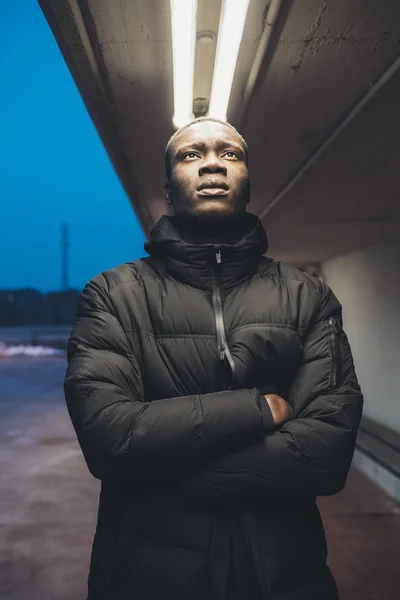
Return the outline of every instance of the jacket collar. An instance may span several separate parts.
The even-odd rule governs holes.
[[[174,217],[164,215],[155,225],[151,231],[150,240],[145,243],[144,248],[152,256],[162,260],[168,273],[177,279],[194,287],[202,289],[210,289],[212,285],[213,274],[216,264],[216,252],[219,247],[214,244],[195,244],[185,241]],[[253,274],[256,269],[262,255],[267,251],[268,245],[266,233],[258,217],[246,212],[243,217],[243,233],[238,241],[233,244],[223,244],[219,246],[221,261],[219,268],[220,282],[221,288],[229,289],[238,285]]]

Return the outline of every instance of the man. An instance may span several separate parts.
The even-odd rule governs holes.
[[[163,597],[179,600],[337,600],[336,584],[326,564],[326,541],[315,497],[339,492],[345,484],[362,410],[362,395],[355,375],[350,347],[342,328],[341,305],[327,285],[293,267],[263,256],[267,249],[267,239],[259,219],[246,212],[249,195],[246,143],[234,128],[223,122],[203,117],[176,132],[166,148],[166,198],[175,214],[161,217],[145,246],[150,256],[118,267],[95,277],[83,290],[68,350],[68,367],[65,388],[69,412],[90,472],[101,481],[100,505],[89,576],[89,600],[151,600]]]

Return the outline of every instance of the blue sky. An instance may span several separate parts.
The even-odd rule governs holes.
[[[70,249],[69,281],[71,287],[82,288],[86,282],[98,273],[121,263],[144,256],[144,235],[123,189],[116,175],[45,19],[36,0],[15,0],[0,3],[0,61],[1,83],[0,106],[0,288],[34,287],[44,292],[61,287],[61,224],[65,221],[69,225]]]

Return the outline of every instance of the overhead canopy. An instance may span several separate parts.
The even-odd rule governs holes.
[[[251,0],[236,68],[227,118],[244,134],[249,146],[252,189],[250,211],[260,216],[268,233],[271,255],[301,265],[325,260],[346,252],[378,243],[400,232],[400,117],[400,3],[395,0],[310,0],[306,2],[282,1],[252,92],[247,101],[245,89],[263,32],[268,25],[268,1]],[[165,143],[173,132],[173,92],[170,0],[38,0],[146,234],[165,210],[163,195],[164,176],[163,157]],[[216,41],[203,48],[202,61],[196,56],[194,97],[208,95],[211,82]],[[199,0],[197,29],[218,31],[221,0]]]

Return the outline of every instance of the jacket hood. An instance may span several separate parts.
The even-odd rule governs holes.
[[[177,219],[166,215],[162,216],[152,229],[149,240],[145,243],[144,248],[152,257],[160,259],[164,262],[167,270],[175,277],[191,285],[202,289],[211,287],[211,280],[216,261],[216,252],[219,248],[221,257],[220,272],[221,287],[228,288],[237,285],[253,274],[261,257],[268,250],[268,243],[265,231],[258,217],[250,213],[244,213],[243,218],[243,227],[240,239],[234,243],[212,244],[194,244],[185,240]]]

